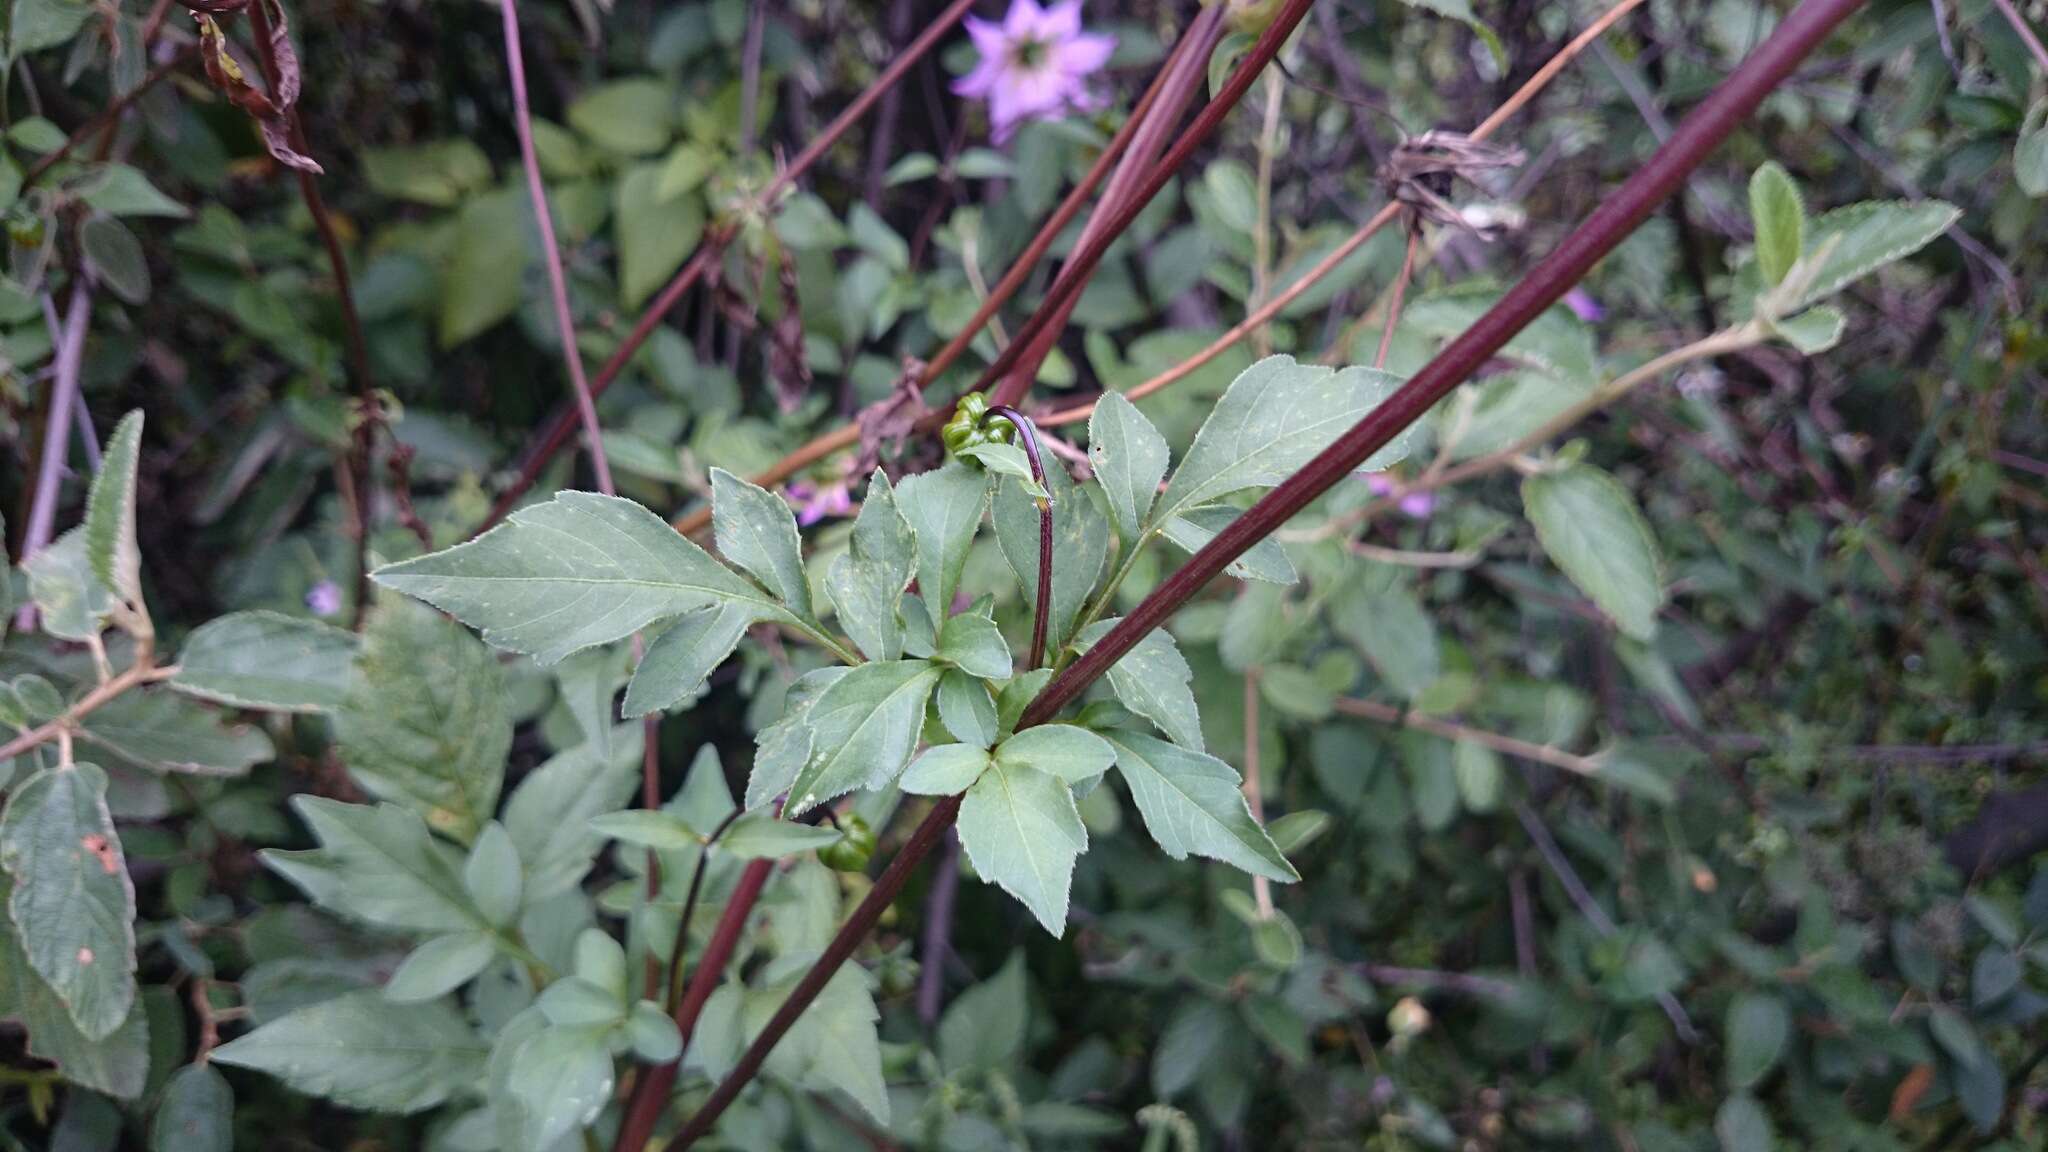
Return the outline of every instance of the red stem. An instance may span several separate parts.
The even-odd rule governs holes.
[[[758,201],[771,205],[779,194],[790,187],[893,86],[970,10],[976,0],[954,0],[875,80],[766,185]],[[641,315],[618,348],[590,381],[592,399],[603,394],[684,294],[704,276],[732,234],[731,226],[712,228],[697,251]],[[525,457],[517,477],[473,535],[494,526],[515,507],[577,427],[577,414],[572,408],[557,411]]]
[[[1043,332],[1062,323],[1102,257],[1199,146],[1206,141],[1274,58],[1315,0],[1290,0],[1232,72],[1222,89],[1204,106],[1200,114],[1131,194],[1119,200],[1099,231],[1071,258],[1033,315],[971,389],[985,392],[999,380],[989,395],[995,403],[1013,404],[1022,398],[1031,381],[1011,371],[1022,362],[1025,351],[1035,349]]]
[[[1038,501],[1040,526],[1038,568],[1033,629],[1027,671],[1042,666],[1049,627],[1053,566],[1054,535],[1053,505],[1042,462],[1040,446],[1034,424],[1018,410],[1007,405],[994,405],[987,410],[989,416],[1006,420],[1017,430],[1034,479],[1048,495]]]
[[[1053,680],[1020,718],[1019,729],[1042,723],[1054,715],[1242,553],[1334,485],[1491,358],[1505,343],[1558,299],[1680,185],[1707,156],[1863,0],[1806,0],[1681,124],[1669,140],[1558,247],[1409,382],[1300,471],[1255,504],[1154,591],[1097,644]],[[680,1152],[706,1133],[758,1070],[768,1054],[879,919],[911,871],[938,842],[957,815],[960,797],[952,796],[937,803],[824,952],[724,1080],[667,1147],[667,1152]]]

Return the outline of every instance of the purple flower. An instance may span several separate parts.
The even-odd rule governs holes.
[[[1563,303],[1582,321],[1588,323],[1596,323],[1604,319],[1605,313],[1603,306],[1583,286],[1575,286],[1564,296]]]
[[[830,484],[815,484],[805,481],[795,481],[788,486],[788,499],[795,504],[798,523],[807,527],[827,518],[845,516],[853,510],[848,483],[842,478]]]
[[[1404,494],[1399,499],[1396,506],[1409,518],[1419,520],[1428,518],[1434,510],[1434,492],[1425,490]],[[1386,473],[1370,473],[1365,476],[1366,485],[1378,497],[1385,498],[1396,492],[1402,486]]]
[[[1014,0],[1001,24],[966,16],[966,28],[981,57],[978,66],[951,86],[955,94],[987,100],[995,143],[1005,143],[1021,121],[1058,119],[1071,111],[1092,111],[1103,106],[1104,99],[1088,89],[1087,79],[1107,62],[1116,44],[1113,36],[1083,33],[1081,27],[1080,0],[1064,0],[1044,9],[1032,0]]]
[[[314,585],[305,595],[304,601],[308,609],[318,616],[329,617],[337,615],[342,610],[342,596],[340,588],[334,582],[323,580]]]

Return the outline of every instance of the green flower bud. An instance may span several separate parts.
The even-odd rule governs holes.
[[[818,860],[829,868],[843,872],[864,872],[876,846],[877,838],[872,829],[856,814],[848,813],[837,817],[838,825],[843,834],[842,839],[818,850]]]

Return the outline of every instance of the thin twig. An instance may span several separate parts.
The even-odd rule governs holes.
[[[1404,297],[1413,273],[1420,237],[1420,224],[1411,223],[1402,265],[1391,290],[1382,333],[1373,362],[1374,369],[1383,369],[1391,347],[1392,339],[1400,317]]]
[[[68,455],[71,419],[74,414],[82,370],[84,341],[92,310],[92,301],[88,281],[82,272],[74,278],[61,338],[56,347],[53,379],[34,493],[23,539],[21,558],[25,563],[53,539],[56,505]],[[25,605],[18,619],[24,628],[33,620],[33,606]]]
[[[1336,711],[1386,724],[1409,728],[1453,741],[1481,746],[1503,754],[1548,765],[1588,777],[1598,777],[1602,772],[1599,758],[1576,755],[1548,745],[1543,745],[1369,700],[1342,697],[1336,703]]]
[[[24,172],[21,182],[21,191],[25,192],[87,140],[101,131],[112,129],[126,110],[160,82],[179,70],[195,50],[194,44],[178,46],[173,56],[154,67],[133,87],[117,95],[96,115],[70,134],[57,148],[42,156]]]
[[[133,688],[171,678],[180,671],[177,665],[156,666],[148,649],[138,651],[135,664],[96,686],[76,703],[55,718],[21,734],[0,747],[1,763],[52,740],[67,737],[86,716]]]

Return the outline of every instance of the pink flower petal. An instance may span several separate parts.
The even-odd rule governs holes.
[[[1050,53],[1054,66],[1063,72],[1076,77],[1094,73],[1106,64],[1114,51],[1116,40],[1112,36],[1092,34],[1076,34],[1051,46]]]
[[[1063,0],[1045,9],[1038,23],[1038,32],[1041,39],[1051,41],[1063,40],[1080,35],[1081,25],[1081,0]]]
[[[1008,39],[1015,41],[1032,38],[1044,17],[1044,11],[1031,0],[1013,0],[1003,22],[1003,29]]]

